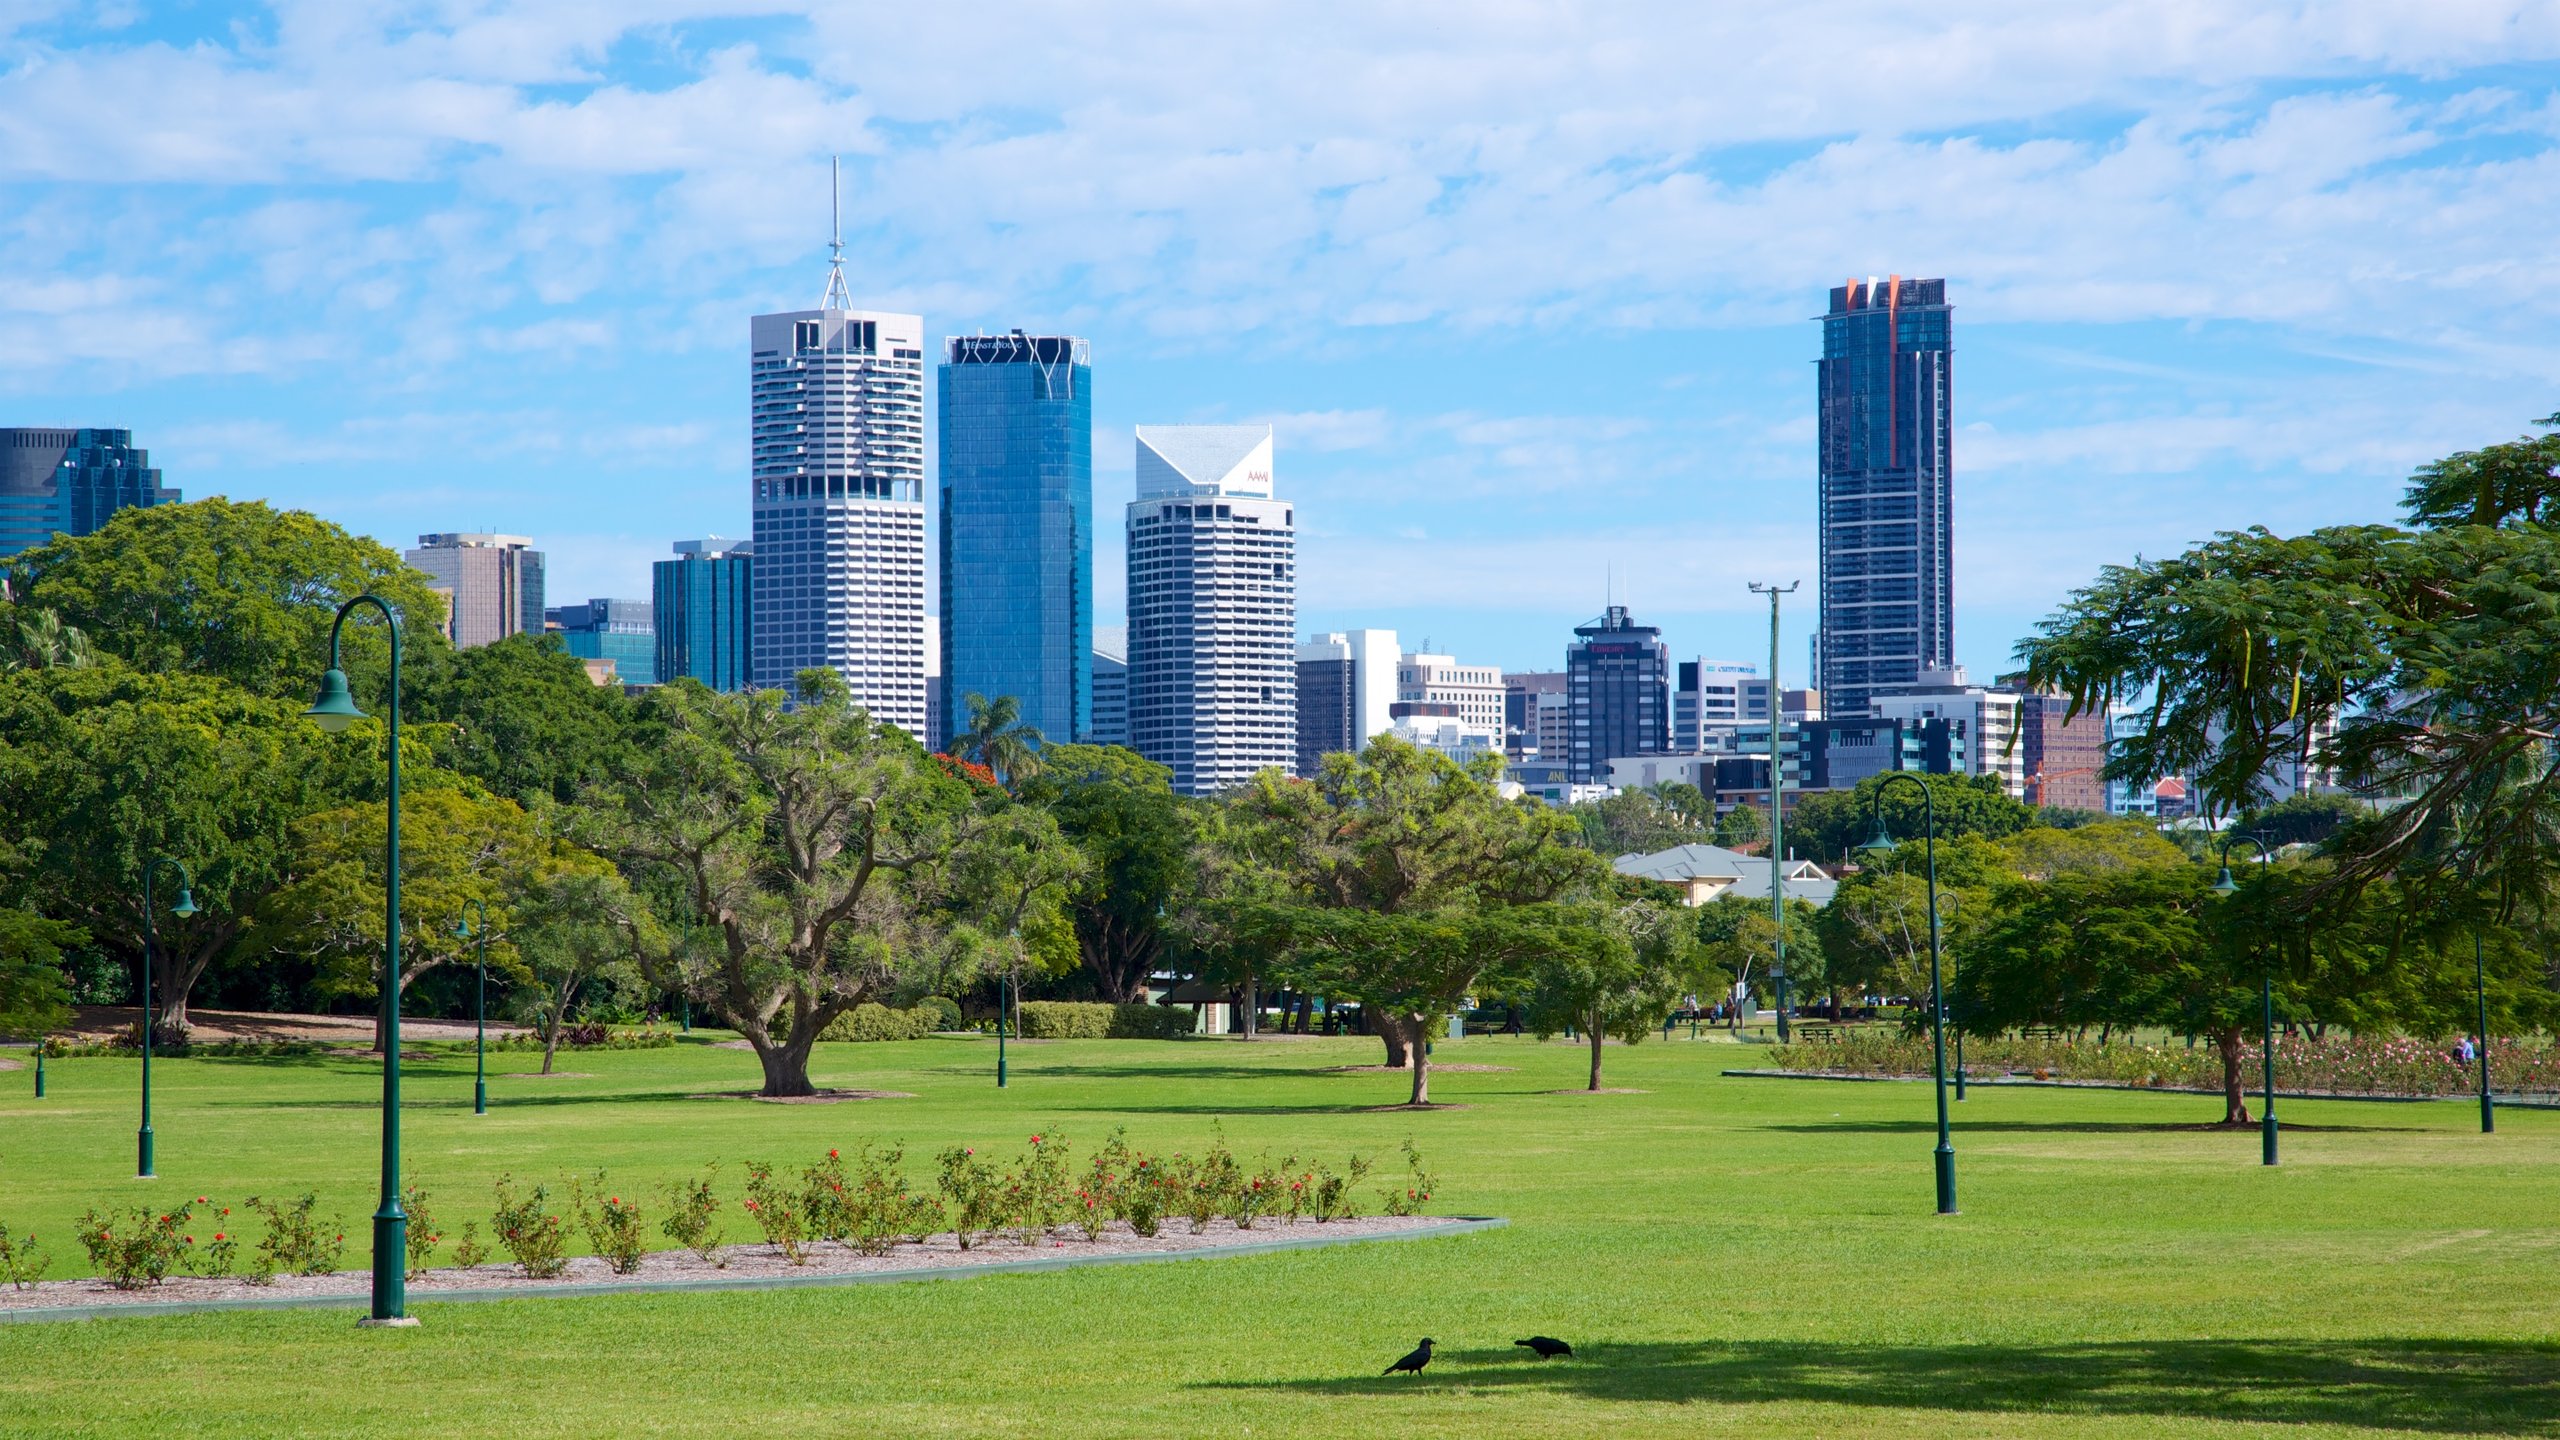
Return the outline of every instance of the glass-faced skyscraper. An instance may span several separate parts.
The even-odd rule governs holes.
[[[1819,682],[1826,712],[1834,717],[1864,718],[1873,695],[1916,683],[1920,671],[1952,665],[1951,316],[1943,280],[1890,277],[1831,289],[1819,370],[1820,604]]]
[[[180,503],[180,491],[162,486],[162,472],[150,466],[148,452],[135,446],[129,429],[0,428],[0,557],[13,555],[61,536],[94,534],[120,508]]]
[[[655,648],[653,668],[659,684],[690,676],[715,690],[737,691],[751,684],[753,547],[713,536],[674,543],[675,559],[652,564],[652,604]]]
[[[1017,330],[1009,335],[951,338],[939,374],[941,688],[947,736],[967,728],[967,695],[1015,696],[1022,719],[1053,741],[1083,740],[1092,735],[1092,478],[1090,364],[1087,343],[1076,338],[1027,336]]]

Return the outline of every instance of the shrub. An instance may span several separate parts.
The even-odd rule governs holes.
[[[194,1058],[248,1058],[320,1055],[331,1047],[316,1041],[258,1041],[228,1040],[199,1043],[189,1039],[173,1045],[165,1040],[155,1041],[155,1054],[179,1053]],[[68,1058],[139,1057],[138,1031],[129,1030],[106,1041],[83,1041],[59,1035],[46,1037],[40,1044],[44,1055],[50,1059]],[[163,1034],[171,1033],[164,1025]]]
[[[699,1178],[669,1183],[663,1190],[669,1210],[660,1227],[663,1234],[718,1268],[726,1268],[726,1260],[721,1256],[715,1215],[720,1205],[714,1187],[716,1163]]]
[[[1224,1215],[1239,1229],[1252,1229],[1256,1218],[1272,1213],[1286,1204],[1282,1196],[1284,1187],[1283,1172],[1295,1165],[1295,1157],[1291,1156],[1275,1165],[1266,1153],[1259,1168],[1248,1175],[1239,1172],[1239,1179],[1225,1197]]]
[[[853,1199],[846,1184],[847,1174],[838,1150],[830,1149],[822,1162],[803,1171],[801,1207],[810,1234],[824,1240],[842,1242],[854,1230]]]
[[[938,1185],[960,1249],[969,1250],[977,1237],[992,1235],[1004,1219],[1003,1182],[994,1164],[977,1157],[973,1147],[951,1147],[940,1153]]]
[[[1114,1007],[1103,1002],[1023,1001],[1018,1006],[1021,1034],[1025,1039],[1101,1039],[1109,1036]]]
[[[86,1210],[78,1219],[76,1233],[94,1266],[118,1289],[140,1289],[158,1285],[176,1268],[186,1248],[183,1238],[192,1207],[184,1205],[166,1213],[147,1207],[105,1212]]]
[[[562,1218],[549,1208],[548,1188],[539,1184],[519,1198],[511,1176],[502,1176],[495,1184],[497,1206],[492,1222],[493,1235],[528,1278],[543,1279],[560,1277],[568,1267]]]
[[[793,1265],[805,1264],[808,1223],[799,1194],[774,1179],[772,1166],[759,1162],[747,1162],[747,1196],[742,1206],[758,1225],[770,1243]]]
[[[935,1012],[934,1026],[937,1031],[956,1031],[965,1028],[965,1017],[957,1001],[945,996],[931,995],[923,998],[915,1008],[919,1010],[930,1009]]]
[[[613,1273],[631,1275],[640,1269],[645,1253],[640,1209],[635,1202],[628,1202],[609,1192],[604,1170],[595,1173],[592,1190],[573,1177],[571,1183],[572,1210],[593,1251],[606,1261]]]
[[[324,1219],[316,1215],[316,1195],[308,1192],[288,1203],[251,1196],[243,1202],[262,1217],[266,1227],[247,1278],[254,1284],[268,1284],[280,1273],[320,1277],[338,1272],[346,1238],[341,1223],[334,1217]]]
[[[1029,1149],[1019,1158],[1006,1178],[1004,1204],[1008,1226],[1018,1243],[1031,1247],[1046,1239],[1052,1230],[1068,1218],[1071,1188],[1067,1176],[1067,1146],[1062,1136],[1035,1134],[1029,1138]]]
[[[1358,1217],[1354,1188],[1370,1171],[1371,1163],[1355,1154],[1350,1158],[1345,1172],[1338,1173],[1320,1162],[1313,1168],[1308,1205],[1314,1219],[1319,1223]]]
[[[832,1020],[821,1032],[820,1039],[830,1041],[860,1042],[914,1040],[931,1035],[942,1024],[943,1012],[929,1004],[901,1010],[866,1001]]]
[[[457,1265],[466,1268],[473,1268],[485,1262],[491,1253],[478,1237],[476,1221],[466,1221],[463,1225],[460,1237],[456,1243],[454,1254]]]
[[[442,1242],[443,1236],[435,1227],[428,1194],[421,1186],[412,1184],[403,1191],[403,1208],[406,1213],[406,1275],[411,1281],[421,1278],[429,1269],[434,1251]]]
[[[614,1051],[668,1048],[675,1045],[677,1037],[673,1030],[655,1027],[615,1030],[601,1022],[581,1022],[563,1027],[559,1050],[592,1051],[597,1050]],[[490,1051],[540,1051],[543,1047],[540,1035],[528,1032],[489,1041]]]
[[[1391,1184],[1381,1190],[1385,1213],[1392,1216],[1420,1215],[1425,1204],[1431,1199],[1437,1178],[1426,1170],[1413,1142],[1409,1137],[1403,1148],[1407,1163],[1407,1172],[1402,1187]]]
[[[181,1265],[189,1274],[204,1278],[219,1278],[229,1276],[236,1261],[239,1248],[237,1236],[229,1226],[230,1207],[214,1207],[211,1223],[214,1227],[201,1245],[193,1233],[181,1237],[188,1248],[181,1258]],[[211,1206],[210,1197],[198,1196],[193,1204]]]
[[[1190,1036],[1194,1031],[1197,1019],[1185,1008],[1133,1003],[1112,1006],[1108,1037],[1118,1039],[1176,1039]]]
[[[858,1152],[857,1168],[850,1194],[850,1234],[856,1250],[867,1255],[885,1254],[898,1239],[909,1238],[920,1242],[940,1225],[941,1207],[934,1199],[911,1191],[902,1171],[903,1149],[895,1146],[875,1152],[867,1145]]]
[[[1133,1155],[1117,1187],[1115,1198],[1117,1213],[1138,1236],[1151,1238],[1159,1234],[1178,1176],[1151,1157],[1139,1152]]]
[[[192,1029],[182,1022],[159,1020],[152,1027],[152,1047],[155,1054],[186,1054],[191,1050]],[[139,1055],[142,1044],[143,1026],[139,1019],[114,1033],[109,1042],[112,1047]]]
[[[22,1289],[34,1285],[51,1265],[50,1257],[43,1254],[36,1238],[31,1232],[22,1241],[14,1237],[4,1222],[0,1222],[0,1282],[5,1282],[15,1289]]]
[[[1127,1145],[1124,1128],[1116,1128],[1092,1157],[1084,1183],[1076,1190],[1069,1216],[1090,1242],[1099,1240],[1112,1220],[1125,1218],[1127,1192],[1132,1188],[1133,1173],[1141,1159]]]

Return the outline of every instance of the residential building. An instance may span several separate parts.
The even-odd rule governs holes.
[[[1356,753],[1395,724],[1389,709],[1399,696],[1398,674],[1402,656],[1393,630],[1368,629],[1310,635],[1296,648],[1297,718],[1297,775],[1314,776],[1327,753]]]
[[[673,543],[675,558],[652,564],[653,673],[660,683],[688,676],[717,691],[740,691],[752,685],[753,610],[752,597],[753,545],[712,536]]]
[[[2108,757],[2109,725],[2103,708],[2072,714],[2068,697],[2050,693],[2021,693],[2018,724],[2026,779],[2022,798],[2041,806],[2092,811],[2108,811],[2108,785],[2101,774]]]
[[[1875,694],[1917,682],[1920,672],[1952,665],[1951,312],[1943,279],[1905,280],[1896,276],[1831,289],[1818,374],[1820,687],[1833,716],[1864,717]]]
[[[1500,738],[1505,732],[1506,689],[1502,673],[1498,667],[1460,665],[1453,655],[1419,652],[1403,655],[1396,669],[1396,701],[1455,705],[1455,713],[1472,727]]]
[[[1273,494],[1273,432],[1266,426],[1139,426],[1136,431],[1136,497],[1127,507],[1129,726],[1132,748],[1171,769],[1178,792],[1207,795],[1241,783],[1264,768],[1288,769],[1296,760],[1294,507]]]
[[[1996,776],[2012,798],[2024,797],[2032,767],[2020,727],[2024,697],[2014,689],[1974,686],[1961,666],[1921,670],[1913,683],[1893,686],[1872,696],[1868,712],[1875,717],[1905,720],[1946,719],[1965,740],[1972,773]]]
[[[428,575],[447,603],[446,636],[456,647],[479,647],[517,633],[542,634],[545,628],[544,556],[528,537],[491,533],[446,532],[421,535],[418,547],[405,553],[406,563]]]
[[[1634,624],[1625,606],[1611,605],[1597,618],[1575,629],[1577,641],[1567,649],[1571,722],[1570,758],[1572,778],[1589,784],[1606,780],[1609,761],[1620,756],[1665,752],[1669,747],[1669,661],[1658,628]]]
[[[1617,874],[1655,881],[1674,888],[1682,905],[1697,907],[1728,895],[1764,902],[1769,901],[1772,865],[1768,855],[1749,855],[1720,846],[1692,843],[1649,854],[1627,854],[1612,860]],[[1811,860],[1790,859],[1780,862],[1780,880],[1787,898],[1823,906],[1836,894],[1837,882]]]
[[[941,666],[946,733],[965,724],[966,695],[1014,696],[1023,721],[1060,742],[1086,735],[1092,727],[1093,579],[1092,393],[1089,346],[1075,337],[1030,336],[1017,329],[1006,335],[951,337],[938,373]]]
[[[134,446],[132,432],[123,428],[0,428],[0,558],[10,557],[63,535],[77,536],[95,533],[121,508],[181,503],[181,492],[163,485],[161,470],[151,467],[147,450]]]
[[[1506,753],[1515,762],[1534,757],[1570,766],[1571,715],[1569,673],[1559,672],[1513,672],[1504,676]]]
[[[1714,723],[1768,719],[1772,684],[1752,663],[1701,658],[1678,663],[1672,701],[1671,748],[1679,750],[1698,748],[1703,727]]]
[[[1098,648],[1093,653],[1091,664],[1092,684],[1092,721],[1087,738],[1092,744],[1122,746],[1129,745],[1128,668],[1125,655]]]
[[[550,608],[546,613],[547,628],[555,628],[569,654],[583,659],[612,661],[620,684],[647,685],[657,684],[656,645],[651,601],[598,598],[579,605]]]
[[[752,658],[756,686],[787,689],[803,669],[832,668],[843,676],[856,703],[921,740],[927,738],[923,324],[920,316],[851,309],[838,260],[820,309],[756,315],[750,321],[754,644]]]

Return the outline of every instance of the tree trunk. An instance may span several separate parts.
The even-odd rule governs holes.
[[[1248,973],[1241,990],[1242,1006],[1241,1035],[1249,1040],[1258,1035],[1259,995],[1257,983],[1254,977]]]
[[[1411,1063],[1416,1049],[1414,1042],[1415,1028],[1409,1028],[1405,1017],[1380,1011],[1373,1019],[1369,1018],[1368,1007],[1363,1008],[1364,1019],[1383,1041],[1386,1055],[1385,1063],[1388,1068],[1404,1068]]]
[[[2238,1026],[2229,1026],[2216,1032],[2214,1039],[2222,1063],[2224,1096],[2226,1103],[2224,1124],[2238,1126],[2253,1123],[2245,1099],[2242,1045],[2243,1032]]]
[[[1408,1034],[1415,1038],[1409,1047],[1412,1061],[1412,1086],[1409,1104],[1418,1107],[1429,1104],[1429,1047],[1427,1039],[1420,1038],[1427,1034],[1426,1016],[1397,1017]]]
[[[1596,1010],[1589,1018],[1590,1065],[1588,1089],[1595,1092],[1601,1089],[1603,1062],[1604,1031],[1601,1024],[1601,1018]]]
[[[808,1074],[808,1061],[811,1045],[805,1040],[773,1044],[768,1036],[752,1033],[747,1036],[754,1047],[764,1075],[764,1084],[759,1094],[768,1097],[805,1097],[814,1095],[816,1090]]]
[[[559,1036],[559,1022],[555,1016],[545,1035],[542,1064],[540,1073],[547,1076],[553,1073],[555,1052]]]

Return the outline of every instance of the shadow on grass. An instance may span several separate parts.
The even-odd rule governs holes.
[[[1364,1397],[1426,1387],[1591,1401],[1764,1403],[1783,1402],[2004,1414],[2044,1412],[2534,1436],[2560,1434],[2560,1345],[2525,1342],[2419,1340],[2305,1341],[2177,1341],[2071,1345],[1906,1347],[1779,1343],[1590,1345],[1580,1359],[1540,1362],[1520,1350],[1443,1350],[1425,1375],[1275,1382],[1211,1382],[1206,1387]]]
[[[1099,1065],[1053,1064],[1032,1056],[1013,1062],[1013,1068],[1020,1073],[1047,1077],[1121,1079],[1291,1079],[1315,1074],[1311,1070],[1281,1066],[1254,1066],[1206,1064],[1138,1065]],[[937,1067],[932,1073],[965,1075],[992,1074],[993,1056],[991,1052],[969,1064]]]
[[[1976,1133],[2058,1133],[2113,1134],[2164,1133],[2219,1134],[2254,1137],[2262,1133],[2255,1120],[2239,1126],[2214,1122],[2179,1123],[2075,1121],[1972,1121],[1958,1115],[1950,1122],[1954,1131]],[[1937,1125],[1930,1119],[1768,1124],[1755,1128],[1784,1133],[1934,1133]],[[2298,1124],[2280,1119],[2279,1130],[2286,1133],[2425,1133],[2427,1127]]]

